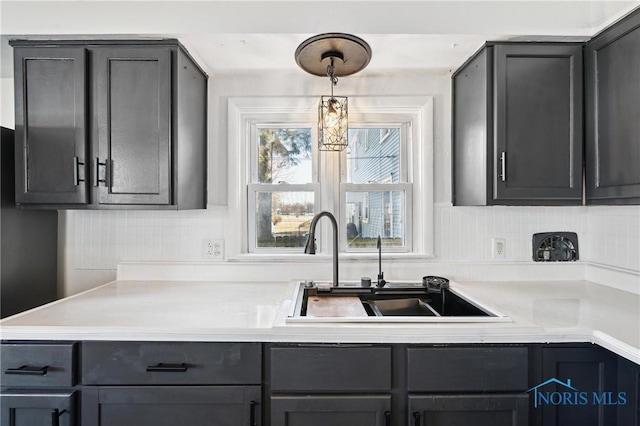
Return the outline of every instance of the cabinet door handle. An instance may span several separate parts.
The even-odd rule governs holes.
[[[506,181],[506,152],[503,151],[500,156],[501,168],[501,173],[500,178],[501,176],[501,181],[504,182]]]
[[[102,164],[97,156],[94,161],[94,171],[93,169],[94,177],[94,186],[98,187],[100,183],[104,183],[108,188],[109,176],[109,161],[107,158]],[[101,178],[100,168],[103,168],[103,175],[102,173],[103,178]]]
[[[384,412],[385,420],[385,426],[391,426],[391,413],[390,411],[386,411]]]
[[[47,374],[49,366],[34,366],[24,365],[17,368],[9,368],[5,370],[5,374],[16,375],[39,375],[43,376]]]
[[[421,420],[421,416],[420,412],[416,412],[418,411],[414,412],[413,411],[414,426],[420,426]]]
[[[54,409],[51,413],[51,425],[54,426],[58,426],[60,425],[59,420],[60,414],[61,414],[58,409]]]
[[[147,366],[146,371],[149,372],[186,372],[188,369],[188,365],[185,363],[176,364],[174,363],[159,363],[152,366]]]
[[[79,187],[79,183],[85,181],[85,177],[84,168],[85,164],[84,162],[80,162],[79,158],[74,156],[73,160],[74,162],[73,169],[73,173],[74,185]],[[80,170],[80,166],[82,166],[83,167],[82,172],[83,172],[81,177]]]
[[[256,419],[256,411],[257,405],[256,401],[251,401],[250,404],[250,426],[257,426]]]

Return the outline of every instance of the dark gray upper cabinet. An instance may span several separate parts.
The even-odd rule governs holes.
[[[62,208],[125,208],[190,209],[206,207],[206,169],[207,77],[176,40],[121,41],[36,41],[14,40],[16,72],[16,119],[17,135],[23,147],[17,157],[17,200],[18,204]]]
[[[586,112],[586,197],[587,204],[640,204],[640,122],[640,8],[593,39],[585,46]]]
[[[87,153],[86,122],[87,111],[86,96],[86,77],[87,55],[86,49],[79,47],[56,48],[48,47],[16,47],[14,51],[16,163],[16,202],[20,204],[44,203],[63,204],[86,204],[88,200],[87,184],[84,165]]]
[[[141,49],[98,47],[93,50],[94,94],[93,99],[94,131],[98,132],[94,139],[94,164],[98,164],[98,172],[103,171],[98,187],[98,204],[170,204],[171,197],[170,174],[171,146],[170,142],[171,118],[171,50],[162,47]]]
[[[487,44],[458,70],[453,74],[453,205],[565,205],[582,204],[582,45],[578,43],[505,43]]]

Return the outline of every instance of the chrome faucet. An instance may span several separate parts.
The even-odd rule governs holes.
[[[329,218],[331,222],[333,230],[333,283],[335,287],[339,287],[338,274],[338,229],[337,222],[333,214],[327,211],[319,211],[313,218],[311,222],[308,238],[303,253],[315,255],[316,254],[315,233],[316,226],[319,219],[324,216]]]

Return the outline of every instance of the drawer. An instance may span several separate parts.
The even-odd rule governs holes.
[[[271,347],[270,352],[270,376],[272,392],[364,392],[387,391],[391,389],[391,348],[382,346],[337,346],[315,345],[301,345],[293,347]]]
[[[440,347],[434,348],[414,347],[408,349],[408,388],[410,392],[485,392],[524,391],[528,389],[528,351],[526,347],[492,347]]]
[[[75,362],[75,343],[57,343],[53,344],[39,343],[28,344],[24,343],[7,343],[1,345],[2,355],[0,359],[0,369],[2,376],[0,380],[3,387],[38,387],[42,386],[59,387],[67,387],[76,385]]]
[[[141,385],[220,384],[226,385],[237,384],[261,384],[262,351],[260,343],[205,343],[183,342],[84,342],[82,349],[82,382],[86,385],[96,384],[113,385]]]

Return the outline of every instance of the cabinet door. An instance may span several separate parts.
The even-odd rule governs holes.
[[[260,414],[261,409],[260,386],[247,386],[225,387],[201,386],[147,387],[141,386],[117,387],[85,387],[83,391],[82,426],[174,426],[178,425],[201,426],[261,426]]]
[[[549,380],[555,379],[571,386],[570,390],[563,385],[556,382],[545,385],[538,389],[538,393],[549,396],[550,403],[540,400],[534,405],[538,418],[541,414],[543,426],[608,426],[616,424],[617,397],[616,392],[616,355],[606,350],[595,346],[578,348],[542,348],[542,384]],[[566,392],[571,396],[576,394],[585,396],[586,400],[574,397],[564,401],[554,400],[554,393],[561,394]],[[601,401],[594,400],[594,392],[603,400]],[[535,393],[531,398],[536,398]],[[606,399],[602,399],[603,393]]]
[[[98,204],[166,205],[171,203],[171,89],[171,50],[167,48],[138,47],[100,48],[93,49],[94,83],[94,99],[93,108],[95,145],[93,161],[97,164],[93,179],[98,188]]]
[[[43,47],[34,48],[16,47],[14,51],[16,151],[16,202],[22,204],[79,204],[88,203],[85,173],[87,168],[86,147],[86,52],[84,48],[65,48]]]
[[[307,396],[277,396],[271,397],[270,411],[271,415],[271,426],[390,426],[390,415],[391,397],[386,395],[374,396],[330,396],[311,395]]]
[[[3,391],[0,395],[0,409],[1,413],[0,424],[10,426],[72,426],[76,425],[75,412],[75,391],[45,391],[41,390],[35,391],[28,390],[26,391]]]
[[[582,190],[582,47],[578,45],[518,45],[496,45],[494,53],[495,67],[495,102],[494,193],[494,203],[521,204],[581,204]]]
[[[623,358],[618,357],[618,381],[617,385],[618,393],[623,393],[626,403],[618,406],[617,421],[617,426],[640,426],[640,365],[634,363]]]
[[[528,424],[528,395],[409,395],[409,424],[413,426],[524,426]]]
[[[586,105],[586,196],[588,204],[640,204],[640,114],[640,10],[594,39],[585,47]]]

